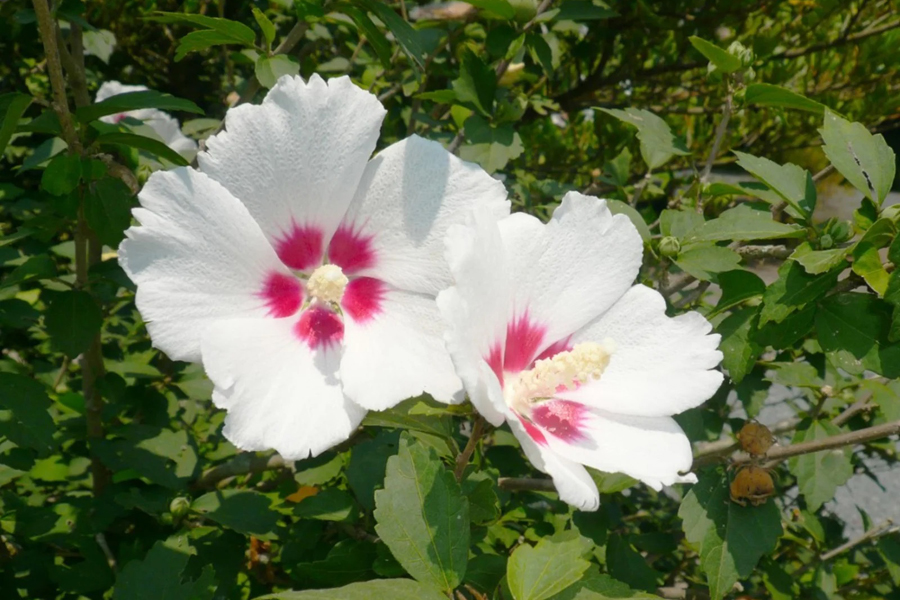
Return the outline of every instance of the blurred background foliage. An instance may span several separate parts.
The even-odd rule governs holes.
[[[259,101],[279,73],[347,75],[385,103],[382,147],[413,133],[435,139],[503,179],[517,208],[545,218],[565,191],[577,189],[605,197],[636,222],[647,244],[641,280],[666,295],[672,315],[693,308],[706,314],[723,336],[727,382],[710,402],[679,417],[695,446],[700,484],[656,493],[621,475],[594,473],[604,496],[598,513],[575,513],[552,493],[505,429],[490,431],[471,445],[471,407],[443,407],[423,397],[371,416],[349,442],[312,459],[287,464],[275,455],[238,453],[220,434],[224,413],[213,409],[201,367],[171,361],[153,348],[133,303],[133,288],[114,260],[137,188],[152,171],[185,161],[142,138],[102,137],[116,133],[154,135],[134,122],[109,131],[81,111],[75,131],[85,150],[75,153],[53,111],[48,65],[30,2],[0,2],[0,142],[9,137],[0,166],[0,598],[233,599],[367,582],[320,595],[281,593],[278,598],[513,598],[517,600],[672,597],[900,598],[900,540],[892,523],[862,515],[862,526],[849,528],[831,500],[852,475],[896,470],[896,426],[900,419],[900,259],[892,147],[900,147],[900,6],[896,0],[558,0],[488,0],[434,3],[361,1],[183,2],[53,2],[68,79],[71,109],[86,107],[103,81],[137,84],[186,100],[149,99],[181,119],[185,133],[200,141],[217,129],[229,105]],[[394,470],[411,465],[471,526],[449,528],[409,495]],[[421,525],[433,550],[423,571],[390,536],[389,510]],[[737,434],[748,417],[768,424],[780,446],[760,452]],[[854,169],[846,144],[869,144],[883,160]],[[789,450],[825,441],[825,453]]]

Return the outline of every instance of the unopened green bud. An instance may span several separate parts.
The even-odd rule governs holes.
[[[820,247],[823,249],[831,249],[834,245],[834,241],[833,237],[829,234],[824,234],[820,239]]]
[[[175,518],[180,518],[186,515],[190,508],[191,503],[189,499],[184,497],[175,497],[170,503],[169,510]]]
[[[661,239],[659,245],[659,250],[662,255],[668,257],[676,256],[680,250],[680,243],[677,238],[670,236],[666,236]]]
[[[834,240],[835,243],[841,243],[847,240],[851,237],[852,230],[849,222],[845,221],[838,221],[830,228],[830,234]]]

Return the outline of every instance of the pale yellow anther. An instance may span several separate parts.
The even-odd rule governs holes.
[[[307,290],[311,298],[321,302],[338,303],[341,299],[349,280],[343,273],[340,267],[332,264],[329,264],[318,267],[312,274],[307,283]]]
[[[507,388],[507,400],[511,407],[521,412],[526,411],[530,405],[552,397],[563,389],[572,389],[593,380],[599,379],[609,362],[615,347],[611,340],[606,340],[601,344],[590,342],[577,344],[572,350],[560,352],[551,358],[536,361],[533,369],[520,373],[517,380]]]

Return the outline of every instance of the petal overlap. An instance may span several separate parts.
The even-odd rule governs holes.
[[[142,207],[133,212],[141,225],[130,228],[118,254],[123,268],[138,286],[137,303],[156,346],[174,358],[202,363],[214,385],[213,402],[228,412],[223,434],[242,450],[276,449],[287,459],[300,459],[319,453],[351,436],[368,409],[384,410],[409,397],[427,393],[444,402],[460,402],[463,388],[443,341],[443,327],[434,297],[452,281],[443,256],[443,237],[478,205],[496,220],[510,211],[504,186],[477,167],[452,156],[438,144],[414,137],[394,144],[372,158],[385,110],[375,97],[343,78],[328,80],[283,76],[259,106],[240,106],[228,112],[224,131],[208,141],[208,151],[199,155],[200,168],[153,173],[139,197]]]
[[[476,213],[467,225],[452,228],[446,240],[448,262],[455,284],[439,296],[438,305],[447,324],[446,343],[474,406],[495,426],[507,421],[533,465],[551,476],[561,499],[586,511],[599,507],[599,492],[585,467],[627,474],[658,490],[665,485],[693,481],[690,441],[671,416],[706,401],[718,388],[723,376],[716,368],[722,357],[708,321],[695,312],[668,318],[663,298],[653,289],[633,284],[642,260],[642,243],[632,223],[622,215],[612,215],[603,200],[569,192],[546,225],[531,216],[516,214],[496,222]]]

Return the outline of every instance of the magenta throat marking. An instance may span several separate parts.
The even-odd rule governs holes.
[[[322,258],[324,233],[320,228],[310,225],[299,225],[292,223],[291,229],[281,238],[276,241],[275,248],[277,254],[284,264],[292,269],[299,270],[309,269],[319,264]]]
[[[540,429],[530,422],[519,415],[519,419],[528,435],[538,444],[542,446],[547,446],[547,441]]]
[[[328,258],[330,262],[340,267],[345,274],[350,275],[372,267],[376,264],[376,257],[373,245],[373,236],[367,236],[347,225],[341,225],[335,232],[328,246]]]
[[[341,342],[343,337],[344,327],[340,317],[330,310],[320,307],[315,307],[304,311],[301,315],[299,320],[295,326],[295,334],[306,343],[310,349],[327,349],[338,346]]]
[[[266,278],[262,291],[258,294],[265,302],[270,316],[281,318],[295,314],[302,304],[303,296],[303,290],[299,281],[292,276],[272,271]]]
[[[384,299],[387,292],[386,284],[377,279],[366,277],[353,279],[348,283],[341,301],[341,306],[345,313],[357,323],[365,323],[371,320],[383,312]]]
[[[546,331],[546,327],[532,321],[527,310],[522,315],[513,319],[507,326],[504,360],[504,371],[519,372],[525,370],[531,365],[544,338]]]
[[[566,442],[572,443],[585,439],[583,431],[588,409],[584,405],[571,401],[554,399],[537,405],[533,410],[531,417],[535,424],[556,437]]]

